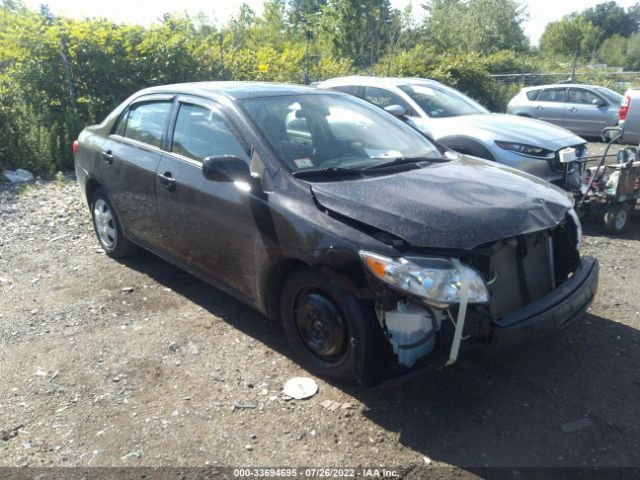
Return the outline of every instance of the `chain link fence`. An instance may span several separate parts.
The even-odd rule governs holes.
[[[581,70],[579,71],[570,71],[545,73],[539,72],[529,72],[498,74],[494,74],[490,75],[497,86],[514,86],[523,87],[559,83],[577,83],[598,85],[607,87],[622,93],[630,87],[640,86],[640,72],[634,71],[627,72],[590,70],[588,71]]]

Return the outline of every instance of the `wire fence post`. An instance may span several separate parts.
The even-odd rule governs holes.
[[[221,62],[221,70],[223,75],[226,79],[225,72],[224,48],[223,41],[224,43],[224,36],[222,32],[219,32],[218,37],[219,41],[219,45]]]

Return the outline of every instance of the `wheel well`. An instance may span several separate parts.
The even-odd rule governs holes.
[[[90,204],[92,196],[97,189],[101,187],[101,186],[96,180],[92,179],[91,179],[87,182],[85,191],[86,195],[87,203]]]
[[[299,268],[308,266],[308,264],[298,259],[283,259],[273,265],[266,276],[262,287],[264,292],[265,306],[266,312],[269,318],[278,320],[280,312],[280,297],[284,283],[289,274]]]
[[[464,154],[476,156],[491,161],[495,161],[495,158],[488,148],[477,141],[466,137],[449,137],[447,138],[442,138],[438,140],[440,143],[453,150]]]

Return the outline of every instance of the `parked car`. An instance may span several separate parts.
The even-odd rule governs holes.
[[[619,114],[620,121],[619,125],[623,130],[623,135],[622,140],[624,143],[636,145],[640,144],[640,89],[629,89],[626,92],[620,105]]]
[[[386,78],[354,76],[331,79],[317,84],[319,88],[337,90],[360,97],[405,119],[410,125],[442,144],[458,152],[498,162],[527,172],[572,191],[580,188],[580,171],[575,161],[568,170],[560,161],[559,151],[568,148],[574,148],[576,157],[586,156],[587,150],[585,140],[564,129],[539,121],[502,114],[491,114],[487,109],[463,94],[436,81],[416,78]]]
[[[604,87],[593,85],[571,84],[551,84],[524,88],[515,96],[510,101],[507,108],[507,113],[546,121],[568,129],[578,135],[589,137],[599,137],[604,128],[618,125],[618,113],[622,97],[619,93]]]
[[[142,247],[232,295],[271,318],[281,318],[293,351],[312,372],[341,381],[356,379],[367,385],[455,362],[463,338],[465,345],[477,342],[511,343],[552,332],[579,318],[597,293],[598,263],[593,257],[580,257],[581,226],[566,192],[523,172],[439,148],[418,132],[374,106],[349,95],[298,86],[254,83],[214,82],[155,87],[138,92],[115,109],[101,124],[85,128],[74,145],[77,178],[90,209],[98,241],[107,254],[115,258]]]

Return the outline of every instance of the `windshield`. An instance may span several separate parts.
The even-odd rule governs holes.
[[[440,118],[451,117],[474,114],[483,114],[489,112],[484,107],[457,91],[432,85],[410,84],[398,87],[407,94],[418,104],[428,117],[435,118]]]
[[[309,94],[248,99],[243,102],[244,110],[292,173],[328,169],[362,169],[398,159],[417,158],[442,158],[440,151],[423,136],[389,114],[354,97],[337,94]]]
[[[607,88],[601,87],[596,89],[596,91],[606,98],[607,100],[616,105],[620,104],[622,100],[623,96],[618,93],[614,91]]]

